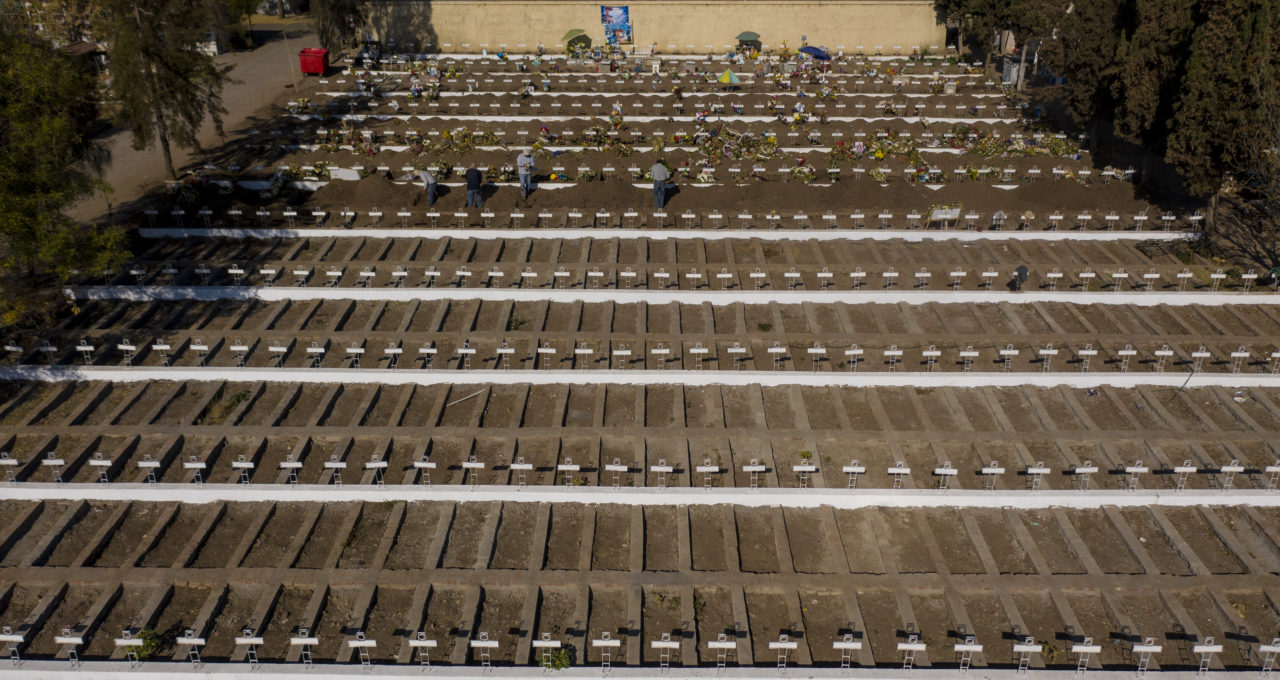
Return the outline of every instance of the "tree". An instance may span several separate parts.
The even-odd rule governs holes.
[[[95,0],[40,0],[33,2],[25,3],[31,22],[40,27],[40,33],[57,45],[66,45],[81,40],[98,41],[105,38],[101,30],[105,16],[103,9]]]
[[[324,49],[335,50],[355,38],[365,21],[364,4],[361,0],[312,0],[310,11],[317,35]]]
[[[1144,148],[1144,160],[1149,153],[1162,154],[1168,132],[1167,121],[1173,117],[1173,109],[1180,95],[1182,78],[1190,50],[1190,40],[1196,26],[1202,19],[1195,3],[1184,0],[1137,0],[1130,36],[1121,39],[1117,48],[1118,60],[1122,65],[1117,81],[1113,84],[1113,93],[1118,104],[1115,114],[1116,132],[1122,137]]]
[[[1066,77],[1067,81],[1063,89],[1064,102],[1068,111],[1078,124],[1091,126],[1090,140],[1096,139],[1092,125],[1100,118],[1109,118],[1114,109],[1113,86],[1119,70],[1116,60],[1120,37],[1118,28],[1121,24],[1123,0],[1098,0],[1072,4],[1071,10],[1058,17],[1055,23],[1056,33],[1044,45],[1044,57],[1053,71]]]
[[[1254,155],[1251,145],[1260,142],[1271,148],[1275,147],[1275,138],[1270,138],[1266,107],[1267,90],[1276,88],[1273,34],[1277,0],[1220,0],[1212,5],[1206,20],[1195,31],[1167,143],[1166,160],[1179,169],[1192,195],[1211,199],[1211,210],[1216,207],[1216,197],[1226,178],[1234,169],[1247,167]]]
[[[1032,39],[1044,35],[1048,31],[1052,21],[1061,10],[1061,6],[1051,0],[936,0],[935,5],[938,12],[949,21],[958,23],[961,44],[966,28],[978,37],[978,42],[988,62],[993,51],[995,34],[999,31],[1008,30],[1013,33],[1020,48],[1024,46]]]
[[[225,11],[230,22],[235,25],[237,31],[246,44],[252,44],[252,18],[257,8],[261,4],[260,0],[225,0]],[[247,26],[247,31],[241,26],[241,22],[245,22]]]
[[[113,39],[108,54],[112,75],[112,89],[120,110],[119,117],[131,130],[134,149],[144,149],[158,140],[170,178],[177,179],[171,153],[171,143],[183,148],[200,149],[197,134],[206,120],[212,121],[218,134],[222,134],[221,88],[230,80],[228,67],[219,67],[210,56],[195,49],[206,37],[210,29],[221,25],[220,8],[217,0],[186,0],[179,2],[164,0],[100,0],[108,10],[108,22]]]
[[[98,115],[95,79],[81,63],[26,27],[0,24],[0,275],[0,323],[10,325],[56,298],[57,286],[67,281],[74,270],[97,274],[124,261],[124,234],[119,228],[78,225],[64,214],[65,209],[82,197],[107,188],[97,175],[106,160],[106,151],[92,140],[91,133]]]

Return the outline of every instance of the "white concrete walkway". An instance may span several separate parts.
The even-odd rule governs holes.
[[[295,113],[284,115],[299,120],[314,120],[321,121],[330,119],[360,121],[367,119],[386,120],[424,120],[433,119],[453,121],[490,122],[518,122],[531,123],[588,120],[606,121],[609,114],[571,115],[501,115],[433,113],[396,114],[374,113],[348,114],[309,114]],[[955,124],[1020,125],[1023,121],[1017,118],[965,117],[878,116],[826,116],[828,123],[876,123],[901,122],[907,125],[915,125],[925,121],[931,124]],[[705,116],[708,122],[768,123],[778,121],[778,116],[756,116],[716,113]],[[680,117],[684,120],[676,120],[670,115],[643,115],[625,114],[626,121],[634,123],[671,122],[694,122],[693,113]]]
[[[133,680],[139,678],[172,678],[197,677],[214,680],[346,680],[352,677],[437,677],[473,680],[530,680],[550,678],[601,678],[600,666],[584,664],[549,674],[539,667],[433,666],[426,671],[416,663],[391,665],[377,664],[366,670],[358,664],[317,664],[307,669],[300,664],[267,663],[255,666],[245,663],[207,663],[198,668],[186,663],[148,661],[133,669],[128,662],[86,662],[74,668],[64,661],[27,661],[20,667],[4,669],[4,677],[14,680]],[[955,680],[960,677],[971,677],[975,680],[1067,680],[1081,677],[1072,670],[1030,670],[1021,675],[1013,668],[992,669],[974,667],[967,676],[952,668],[854,668],[847,669],[790,665],[786,671],[777,670],[770,661],[768,666],[742,668],[730,663],[726,671],[710,667],[688,668],[674,665],[666,672],[655,666],[635,668],[615,664],[605,677],[632,680],[679,680],[683,678],[713,680],[768,680],[783,677],[827,679],[853,678],[857,680]],[[1214,670],[1203,676],[1193,670],[1179,671],[1150,670],[1148,676],[1162,680],[1253,679],[1260,677],[1257,670]],[[1090,670],[1084,675],[1090,680],[1134,680],[1134,670]],[[952,640],[931,644],[929,651],[939,659],[953,658]],[[402,639],[376,641],[398,649]],[[438,641],[442,650],[452,649],[453,639]],[[824,643],[809,639],[810,646]],[[432,655],[436,657],[448,651],[435,651]]]
[[[795,241],[878,241],[901,240],[909,242],[940,241],[1178,241],[1196,238],[1199,233],[1183,231],[1025,231],[1012,230],[984,231],[955,230],[847,229],[690,229],[542,228],[517,229],[499,228],[266,228],[147,228],[138,229],[143,238],[452,238],[488,240],[509,239],[583,239],[675,239]],[[723,219],[738,219],[736,213],[726,212]],[[814,214],[810,219],[821,222],[822,214]],[[670,213],[670,219],[680,219],[679,213]],[[538,213],[525,213],[535,219]]]
[[[1145,386],[1188,388],[1216,386],[1235,388],[1249,387],[1280,388],[1280,374],[1258,373],[1117,372],[1108,370],[1085,372],[934,372],[838,371],[658,370],[594,369],[573,370],[498,369],[445,370],[410,368],[313,368],[223,367],[219,366],[145,367],[57,365],[0,365],[0,380],[145,382],[156,381],[259,381],[292,383],[413,385],[566,384],[726,386],[760,385],[765,386],[935,387],[975,388],[1016,386],[1090,388],[1104,385],[1121,388]],[[416,358],[416,348],[405,348],[405,364]],[[330,347],[329,352],[341,355],[343,347]],[[561,348],[566,355],[571,348]]]
[[[742,488],[586,486],[446,485],[389,484],[384,486],[354,484],[332,485],[300,484],[206,484],[66,483],[62,484],[23,482],[0,486],[0,500],[67,500],[175,502],[195,503],[281,501],[295,502],[390,501],[511,502],[646,505],[664,506],[732,504],[742,506],[808,508],[826,506],[842,509],[889,507],[999,508],[1037,509],[1055,507],[1090,509],[1113,507],[1246,505],[1257,507],[1280,507],[1280,493],[1256,489],[1204,490],[1100,490],[978,490],[802,488],[767,488],[755,490]]]
[[[715,304],[766,304],[835,303],[858,304],[930,304],[1059,303],[1152,306],[1280,305],[1280,293],[1196,292],[1137,292],[1009,291],[1001,285],[1010,274],[1002,273],[1001,283],[989,291],[928,289],[790,290],[684,290],[548,288],[361,287],[291,286],[95,286],[67,288],[64,292],[73,299],[146,301],[163,300],[365,300],[388,301],[451,300],[650,303]],[[323,272],[313,263],[306,263],[305,268],[316,268],[317,277]],[[837,274],[843,285],[847,285],[847,274]],[[867,278],[878,283],[878,277],[873,271]],[[483,270],[472,273],[483,277]]]

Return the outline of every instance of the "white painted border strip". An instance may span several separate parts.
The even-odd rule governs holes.
[[[312,114],[296,113],[283,115],[299,120],[324,120],[329,119],[359,121],[370,119],[381,120],[428,120],[486,122],[520,122],[529,123],[579,121],[608,121],[608,114],[559,115],[513,115],[461,114],[428,112],[424,113],[392,114],[377,113],[359,114]],[[900,122],[906,125],[915,125],[921,122],[921,116],[828,116],[826,121],[834,123],[879,123]],[[1017,118],[961,117],[924,117],[930,124],[957,124],[1020,125],[1023,121]],[[744,123],[768,123],[777,122],[777,116],[736,115],[720,113],[706,115],[707,122]],[[626,115],[626,121],[636,123],[669,122],[674,117],[669,115]],[[696,123],[693,115],[680,116],[677,122]]]
[[[24,660],[21,667],[5,668],[5,677],[14,680],[135,680],[148,677],[159,678],[199,677],[208,680],[242,680],[249,678],[268,680],[347,680],[359,674],[375,677],[425,677],[419,664],[374,664],[364,669],[358,664],[319,664],[306,668],[300,664],[268,663],[262,664],[206,662],[197,667],[185,662],[148,661],[135,668],[127,661],[85,661],[72,668],[63,660]],[[777,668],[731,666],[727,669],[674,666],[668,671],[655,666],[633,667],[613,665],[607,677],[635,680],[668,680],[672,678],[696,678],[710,680],[772,680],[782,675]],[[910,669],[866,667],[842,668],[790,665],[786,675],[827,680],[850,678],[858,680],[953,680],[960,675],[954,668],[914,668]],[[453,666],[432,665],[429,676],[467,680],[535,680],[548,677],[540,666],[505,667]],[[974,667],[973,672],[988,680],[1066,680],[1078,675],[1072,670],[1052,670]],[[602,671],[598,665],[580,665],[557,671],[554,677],[599,680]],[[1133,680],[1134,671],[1132,667],[1114,670],[1088,670],[1089,680]],[[1195,670],[1176,671],[1149,670],[1147,676],[1164,680],[1204,680]],[[1252,680],[1258,677],[1257,669],[1212,671],[1211,677],[1226,680]]]
[[[213,229],[199,228],[140,228],[138,233],[145,238],[365,238],[469,238],[483,240],[512,239],[578,239],[585,238],[608,239],[704,239],[709,240],[758,239],[763,241],[806,240],[829,241],[878,241],[901,240],[909,242],[942,241],[1179,241],[1197,238],[1199,233],[1180,231],[1045,231],[881,230],[877,229],[847,230],[818,229],[802,230],[741,229],[737,230],[703,229],[588,229],[554,228],[538,229],[386,228],[331,229],[323,228]]]
[[[675,98],[674,92],[612,91],[597,92],[564,90],[550,91],[536,90],[529,95],[532,99],[581,98],[593,98],[610,99],[634,96],[653,99]],[[691,99],[702,97],[740,97],[753,95],[764,95],[782,98],[796,98],[800,93],[790,90],[767,90],[763,91],[711,92],[698,92],[684,93],[684,97]],[[911,99],[923,99],[939,96],[932,93],[917,93],[842,91],[832,93],[839,98],[862,98],[882,100],[900,97]],[[451,98],[472,97],[483,98],[509,96],[514,93],[509,90],[474,90],[470,91],[439,91],[440,98]],[[371,97],[371,92],[356,90],[332,90],[316,92],[315,96],[344,97]],[[966,92],[948,96],[982,99],[1003,98],[1007,95],[999,93]],[[409,90],[380,92],[382,97],[406,97]],[[389,75],[408,75],[403,72],[385,72]],[[810,97],[815,95],[806,91],[805,96]],[[584,75],[609,75],[589,73]],[[509,74],[519,76],[525,74]],[[1011,110],[1017,107],[1009,106]]]
[[[995,387],[1064,387],[1084,389],[1103,385],[1127,389],[1142,386],[1169,387],[1280,387],[1280,374],[1251,373],[1111,372],[1107,371],[1073,372],[926,372],[848,371],[644,370],[602,369],[598,370],[484,369],[458,370],[391,369],[369,368],[167,367],[0,365],[0,380],[144,382],[155,381],[255,381],[314,384],[453,385],[528,384],[532,385],[563,384],[730,386],[760,385],[765,386],[947,387],[966,388]]]
[[[141,302],[163,300],[253,300],[270,301],[299,300],[353,300],[398,301],[449,300],[650,303],[717,304],[766,304],[835,303],[858,304],[928,304],[1059,303],[1149,306],[1177,306],[1280,305],[1280,293],[1196,292],[1105,292],[976,290],[972,291],[892,289],[827,290],[688,290],[543,288],[523,289],[507,288],[393,287],[253,286],[88,286],[64,289],[67,296],[83,300],[123,300]]]
[[[1280,494],[1259,489],[1205,490],[1090,490],[948,490],[924,489],[768,488],[763,489],[682,487],[590,487],[438,484],[346,485],[297,484],[227,484],[45,483],[18,483],[0,486],[0,500],[66,500],[176,502],[195,503],[272,501],[283,502],[403,501],[506,502],[648,505],[666,506],[731,504],[756,507],[770,506],[805,508],[828,506],[840,509],[875,507],[1015,508],[1034,509],[1057,507],[1088,509],[1112,507],[1248,505],[1256,507],[1280,507]]]

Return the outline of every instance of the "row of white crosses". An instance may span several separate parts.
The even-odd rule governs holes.
[[[548,279],[552,288],[582,287],[597,289],[612,285],[620,289],[644,288],[697,290],[704,287],[725,290],[749,285],[756,291],[772,286],[770,279],[778,275],[756,267],[744,273],[721,267],[718,272],[692,267],[685,271],[670,271],[664,266],[638,271],[630,264],[608,273],[597,265],[580,272],[561,265],[549,273],[525,264],[518,273],[495,265],[475,270],[462,263],[443,270],[432,263],[415,275],[407,265],[394,265],[387,274],[386,287],[402,288],[413,277],[419,287],[436,287],[441,283],[466,288],[474,281],[487,288],[506,285],[524,287],[544,285]],[[846,279],[851,290],[862,290],[874,276],[885,290],[895,289],[903,278],[909,279],[916,290],[930,289],[935,272],[927,268],[903,272],[891,266],[880,272],[868,272],[858,265],[846,273],[833,272],[828,266],[813,272],[802,272],[793,266],[780,274],[788,291],[804,287],[806,275],[817,279],[819,289],[826,291]],[[282,274],[292,274],[292,286],[305,287],[317,281],[329,287],[338,287],[347,275],[347,267],[336,265],[318,267],[301,264],[262,263],[253,268],[231,263],[222,270],[235,287],[243,286],[249,276],[256,273],[267,287],[275,286]],[[1075,273],[1079,292],[1088,293],[1096,278],[1110,284],[1112,292],[1121,292],[1127,282],[1131,291],[1155,292],[1165,275],[1152,268],[1138,275],[1121,268],[1107,272],[1097,272],[1088,267]],[[991,266],[977,273],[960,267],[936,272],[939,278],[949,278],[946,287],[959,290],[967,278],[976,275],[978,288],[992,292],[998,279],[1018,276],[1017,272],[1002,272]],[[353,287],[370,287],[380,273],[375,265],[360,266]],[[1043,274],[1045,290],[1055,291],[1068,274],[1056,267]],[[1239,275],[1241,292],[1248,293],[1261,276],[1253,268]],[[1186,267],[1172,275],[1181,293],[1197,275]],[[1217,292],[1228,276],[1220,267],[1208,274],[1210,292]],[[214,270],[201,263],[191,269],[203,285],[211,285]],[[147,285],[148,271],[140,265],[129,268],[138,285]],[[179,270],[170,265],[159,270],[175,285]]]
[[[438,100],[421,102],[412,100],[402,103],[400,99],[408,94],[408,89],[394,89],[384,93],[388,97],[381,100],[360,100],[356,91],[322,92],[322,96],[346,96],[347,120],[360,115],[356,109],[367,104],[373,107],[388,105],[397,110],[402,106],[412,109],[426,107],[480,123],[496,113],[505,117],[543,113],[572,116],[580,120],[584,117],[607,117],[616,105],[625,112],[624,103],[608,100],[631,93],[582,93],[562,92],[556,97],[534,92],[531,98],[514,101],[496,99],[492,91],[480,91],[443,93]],[[821,101],[811,106],[811,113],[861,117],[871,113],[878,118],[914,119],[917,115],[924,117],[977,119],[974,123],[997,123],[991,118],[1014,122],[1021,116],[1020,107],[1012,107],[1000,102],[994,104],[941,102],[910,104],[853,100],[848,104],[849,98],[867,99],[861,92],[837,93],[843,101],[829,104]],[[768,120],[775,113],[790,113],[791,102],[761,103],[759,97],[689,94],[679,101],[669,94],[653,94],[630,104],[630,115],[662,117],[687,110],[706,111],[712,116],[721,116],[734,107],[741,107],[742,112]],[[1136,172],[1131,168],[1126,171],[1107,171],[1107,179],[1130,179]],[[378,131],[392,138],[391,142],[400,142],[398,131]],[[342,111],[341,103],[331,100],[329,112]],[[372,139],[373,130],[363,130],[366,140]],[[320,130],[320,139],[327,139],[326,130]],[[866,81],[857,81],[855,86],[865,85]],[[322,108],[311,115],[324,114]],[[901,136],[910,137],[910,132],[903,132]]]
[[[672,214],[662,211],[647,213],[664,225],[670,216],[675,226],[696,227],[708,221],[714,226],[731,226],[735,219],[741,226],[763,223],[775,228],[817,223],[832,229],[842,222],[858,230],[870,223],[882,229],[892,229],[903,218],[909,228],[920,229],[937,222],[948,228],[954,222],[968,231],[982,227],[1002,228],[1010,218],[1004,211],[995,211],[984,220],[984,213],[973,211],[953,211],[944,217],[927,210],[908,210],[900,215],[891,210],[855,210],[846,214],[828,211],[812,216],[802,211],[783,216],[776,211],[759,214],[743,211],[733,212],[713,209],[705,212],[687,210]],[[535,212],[516,210],[503,213],[481,208],[478,214],[490,226],[502,214],[502,225],[551,226],[550,221],[559,217],[562,224],[582,224],[589,220],[592,225],[609,225],[615,214],[605,209],[568,208],[562,211],[539,210]],[[442,216],[468,220],[474,215],[469,209],[459,209],[449,213],[432,210],[416,211],[402,207],[389,212],[375,206],[363,213],[376,227],[385,218],[393,217],[406,229],[421,218],[438,227]],[[323,226],[331,214],[327,209],[285,208],[278,213],[289,228],[297,228],[307,222],[316,227]],[[1043,229],[1055,230],[1064,223],[1079,229],[1088,229],[1095,216],[1086,209],[1077,213],[1051,212]],[[224,212],[233,228],[241,228],[244,220],[256,218],[259,228],[272,228],[274,213],[265,207],[249,213],[237,207]],[[1113,230],[1123,222],[1141,230],[1150,220],[1144,211],[1124,217],[1112,210],[1100,219],[1102,229]],[[1181,219],[1194,230],[1203,224],[1203,215],[1198,211],[1181,218],[1172,212],[1165,212],[1158,219],[1160,229],[1173,229]],[[362,212],[344,206],[337,213],[344,225],[350,226]],[[168,211],[174,227],[184,228],[186,209]],[[212,228],[213,210],[203,208],[196,212],[204,228]],[[151,228],[159,227],[160,211],[149,210],[145,212]],[[633,223],[643,214],[633,210],[622,210],[620,217]],[[1017,217],[1019,229],[1031,229],[1034,220]],[[750,171],[762,176],[769,171],[765,166],[753,166]],[[866,168],[854,168],[850,170],[856,179],[866,174]],[[612,174],[618,169],[607,164],[598,170],[604,174]],[[741,174],[743,169],[732,167],[727,170],[732,177]],[[556,165],[552,171],[568,172],[574,169]],[[626,167],[627,172],[641,172],[641,167]],[[596,170],[582,165],[577,171]],[[903,173],[916,172],[908,167]],[[780,171],[790,176],[787,168]],[[405,173],[414,169],[406,166]]]
[[[962,632],[961,641],[952,644],[959,670],[963,673],[969,670],[975,654],[982,654],[984,647],[975,636]],[[903,670],[912,670],[917,654],[928,652],[928,645],[910,625],[906,639],[895,645],[901,655]],[[621,646],[622,641],[606,630],[589,642],[600,655],[602,670],[607,673],[612,667],[613,656]],[[776,668],[784,671],[798,650],[799,643],[786,633],[780,633],[778,638],[767,643],[768,649],[776,653]],[[841,655],[840,668],[851,668],[854,653],[862,650],[863,642],[852,633],[846,633],[832,642],[832,649]],[[1070,652],[1076,656],[1077,673],[1087,671],[1094,656],[1101,654],[1101,646],[1094,643],[1092,638],[1086,637],[1072,644]],[[1042,648],[1033,637],[1027,636],[1014,643],[1012,650],[1018,657],[1018,674],[1025,674],[1029,669],[1032,657],[1041,653]],[[498,640],[491,640],[485,631],[468,640],[474,660],[487,669],[491,665],[490,650],[500,647]],[[725,669],[730,653],[736,653],[737,641],[720,632],[716,639],[705,642],[708,651],[715,655],[717,669]],[[1199,657],[1198,672],[1201,676],[1210,669],[1216,656],[1223,652],[1223,645],[1208,637],[1190,650]],[[1163,652],[1163,645],[1155,644],[1155,639],[1147,637],[1140,643],[1132,643],[1131,651],[1138,659],[1138,674],[1146,675],[1152,656]],[[545,633],[531,643],[538,656],[538,664],[547,669],[552,669],[553,650],[562,648],[562,641],[552,639],[550,633]],[[680,649],[681,642],[673,639],[670,633],[662,633],[658,639],[650,641],[650,647],[659,653],[659,668],[665,671],[670,667],[672,651]],[[1267,644],[1259,645],[1258,651],[1264,656],[1261,671],[1264,677],[1274,670],[1280,653],[1280,637]],[[409,643],[420,649],[435,647],[434,641],[423,640],[423,633]],[[420,656],[423,666],[430,665],[426,653]],[[367,666],[367,654],[362,654],[362,662]],[[355,647],[356,640],[348,643]]]
[[[1082,372],[1089,372],[1092,360],[1101,350],[1090,344],[1075,350],[1050,344],[1032,350],[1039,359],[1042,372],[1051,372],[1054,358],[1064,351],[1074,354]],[[812,371],[818,371],[822,362],[828,360],[829,349],[842,353],[851,372],[857,371],[868,350],[855,344],[842,349],[827,348],[816,342],[803,350]],[[1267,359],[1267,372],[1280,375],[1280,350],[1260,353],[1245,346],[1239,346],[1228,353],[1232,374],[1240,374],[1246,360],[1256,355]],[[551,342],[538,341],[533,358],[533,368],[553,368],[559,351]],[[296,341],[269,341],[266,346],[272,367],[281,367]],[[774,371],[782,370],[789,356],[794,354],[791,348],[776,341],[765,350]],[[576,343],[570,352],[579,369],[587,369],[595,360],[596,349],[586,343]],[[303,348],[309,367],[319,368],[328,350],[327,343],[311,341]],[[970,373],[983,352],[970,345],[954,351],[964,373]],[[1169,344],[1164,344],[1151,352],[1154,373],[1163,373],[1169,360],[1178,354]],[[879,351],[889,372],[896,372],[907,351],[891,344]],[[498,369],[509,370],[517,350],[504,340],[493,350]],[[699,341],[688,349],[695,370],[702,370],[706,359],[715,359],[712,348]],[[1013,372],[1014,361],[1023,351],[1010,343],[995,351],[1004,372]],[[478,350],[466,340],[453,351],[462,369],[469,370]],[[927,373],[933,373],[944,352],[934,344],[919,351]],[[227,346],[238,367],[245,367],[251,345],[234,338]],[[658,342],[648,351],[662,371],[676,353],[664,343]],[[1130,343],[1115,351],[1120,373],[1128,373],[1132,360],[1140,354]],[[734,370],[742,370],[750,350],[738,341],[723,349],[734,361]],[[353,369],[358,369],[367,349],[361,344],[353,343],[341,350]],[[629,346],[620,343],[601,353],[627,364],[636,353]],[[174,351],[170,342],[155,340],[150,349],[161,357],[161,366],[168,368]],[[74,346],[85,365],[93,365],[97,347],[86,338]],[[1190,353],[1192,373],[1201,371],[1205,360],[1214,356],[1206,346],[1202,345]],[[432,368],[440,349],[429,343],[416,348],[424,368]],[[187,346],[194,353],[200,366],[206,366],[210,346],[199,339],[192,339]],[[392,342],[382,351],[389,368],[396,368],[405,348]],[[126,366],[131,366],[138,346],[126,339],[115,344]],[[43,340],[37,348],[51,365],[56,362],[57,347]],[[15,363],[26,354],[25,348],[11,341],[2,347]]]
[[[308,669],[313,666],[312,649],[320,644],[319,638],[311,632],[309,628],[299,627],[289,639],[289,648],[298,650],[298,662]],[[377,648],[377,641],[368,637],[364,631],[357,631],[353,637],[346,640],[346,647],[356,654],[360,664],[367,670],[371,670],[373,650]],[[265,638],[252,627],[246,627],[241,631],[241,635],[234,638],[235,646],[245,648],[246,659],[255,670],[259,667],[258,648],[265,643]],[[425,668],[430,666],[430,651],[438,646],[437,641],[429,638],[425,632],[419,631],[407,640],[412,654],[417,656],[419,664]],[[177,645],[187,647],[189,661],[198,668],[201,664],[199,650],[207,641],[203,638],[194,637],[192,630],[187,630],[186,635],[177,639]]]
[[[465,639],[474,663],[485,669],[492,668],[492,651],[501,647],[501,641],[482,631]],[[895,644],[904,670],[913,670],[918,654],[927,653],[929,646],[911,624],[904,639]],[[961,630],[960,641],[951,644],[960,673],[969,670],[975,655],[983,653],[984,647],[975,636]],[[314,665],[312,650],[321,640],[306,628],[299,628],[288,640],[289,647],[298,650],[298,663],[309,669]],[[439,642],[420,630],[406,640],[414,660],[425,669],[431,666],[431,651],[439,647]],[[602,630],[589,644],[600,655],[602,671],[608,673],[623,641]],[[767,648],[776,654],[776,668],[783,671],[797,655],[799,642],[786,632],[767,643]],[[530,643],[536,656],[535,663],[546,669],[552,669],[555,650],[563,648],[563,642],[553,638],[550,633],[543,633]],[[704,644],[715,657],[717,669],[726,669],[731,654],[736,656],[738,641],[721,632]],[[863,649],[862,638],[852,633],[845,633],[831,643],[833,651],[840,652],[840,668],[852,668],[855,653]],[[1147,673],[1153,656],[1162,653],[1163,647],[1150,637],[1130,645],[1140,677]],[[244,648],[246,659],[254,669],[259,668],[258,648],[266,643],[264,638],[250,626],[234,639],[235,646]],[[1034,657],[1043,651],[1033,637],[1026,636],[1014,642],[1012,651],[1018,658],[1018,675],[1026,674]],[[378,642],[360,631],[345,641],[366,671],[372,667],[371,655]],[[185,649],[188,661],[197,669],[203,666],[200,651],[208,641],[188,628],[174,643]],[[1094,657],[1102,651],[1089,636],[1072,643],[1070,653],[1076,656],[1076,672],[1087,671]],[[1202,675],[1209,670],[1224,646],[1208,636],[1190,650],[1199,657],[1198,672]],[[668,633],[662,633],[648,645],[658,653],[659,669],[669,670],[673,651],[680,650],[681,642]],[[112,642],[135,668],[141,663],[137,652],[146,642],[126,630]],[[72,667],[79,666],[78,649],[86,643],[82,635],[68,628],[54,642],[65,647]],[[20,646],[25,643],[25,635],[5,625],[0,641],[6,644],[9,657],[15,666],[21,665]],[[1280,637],[1267,644],[1257,647],[1263,658],[1261,669],[1264,678],[1273,671],[1280,656]]]
[[[485,123],[485,116],[500,112],[504,116],[546,113],[561,115],[563,109],[568,109],[567,115],[607,117],[615,103],[581,96],[569,98],[549,97],[538,95],[523,101],[502,101],[489,97],[483,92],[467,93],[446,94],[440,99],[429,102],[407,101],[407,108],[420,108],[424,104],[438,111],[443,110],[460,118],[471,118],[478,123]],[[776,104],[750,103],[744,98],[714,97],[701,102],[693,100],[698,94],[686,95],[684,100],[674,100],[665,96],[651,96],[631,104],[631,116],[666,116],[674,109],[679,113],[687,109],[706,110],[712,117],[723,114],[733,107],[742,107],[744,113],[764,118],[776,112],[789,112],[790,104],[781,102]],[[923,116],[946,117],[1017,119],[1018,111],[999,102],[990,108],[985,104],[923,103],[917,106]],[[900,112],[890,117],[885,109],[887,105],[858,101],[853,103],[818,103],[812,106],[812,113],[839,116],[865,116],[870,109],[878,117],[904,118],[902,109],[907,109],[908,105],[892,104]],[[415,136],[405,131],[383,129],[377,131],[363,130],[365,141],[372,141],[375,132],[392,147],[404,144]],[[1134,169],[1104,172],[1104,181],[1132,179]],[[403,90],[390,93],[395,99],[369,103],[376,107],[381,103],[389,104],[395,109],[403,105],[397,99],[408,92]],[[315,150],[314,138],[300,136],[288,141],[302,142],[296,146]],[[807,131],[807,138],[821,138],[821,131]],[[351,105],[360,106],[359,99],[347,99],[348,111]],[[338,149],[350,151],[353,144],[349,140]],[[326,130],[319,130],[320,140],[327,139]],[[856,97],[858,93],[841,93],[845,97]],[[465,107],[466,113],[480,115],[473,118],[462,113]],[[616,102],[617,107],[626,109],[621,102]],[[591,96],[608,97],[594,92]],[[798,137],[799,133],[792,132],[789,136]],[[438,130],[426,133],[439,135]]]
[[[1232,488],[1237,475],[1248,471],[1237,458],[1222,466],[1199,466],[1189,459],[1162,472],[1178,475],[1174,493],[1185,491],[1192,474],[1221,475],[1220,488],[1224,493]],[[627,480],[624,476],[644,469],[614,458],[604,464],[600,482],[619,490]],[[1139,459],[1116,467],[1115,473],[1123,474],[1126,490],[1137,491],[1141,476],[1152,472],[1150,465]],[[695,482],[708,491],[726,470],[709,458],[694,466]],[[751,459],[739,466],[753,490],[763,488],[770,466],[760,459]],[[788,469],[796,476],[797,488],[808,488],[810,479],[819,469],[812,456],[803,456]],[[1092,477],[1102,469],[1092,461],[1087,460],[1069,469],[1079,491],[1089,491]],[[370,477],[370,484],[383,487],[389,462],[374,453],[361,467]],[[522,455],[507,465],[515,484],[525,488],[536,465]],[[983,490],[995,490],[996,481],[1008,471],[999,461],[989,461],[975,471],[983,480]],[[669,476],[678,473],[677,467],[663,458],[647,467],[660,490],[668,487]],[[932,469],[939,490],[948,490],[961,471],[948,460]],[[895,489],[902,489],[911,477],[912,467],[905,461],[896,461],[885,468]],[[1023,467],[1029,490],[1039,490],[1043,478],[1053,470],[1041,461]],[[339,487],[349,463],[337,454],[322,462],[323,470],[331,475],[331,483]],[[238,484],[249,485],[256,463],[241,455],[230,464]],[[135,464],[138,470],[146,474],[146,484],[157,485],[161,463],[145,453]],[[566,485],[573,485],[583,465],[567,457],[553,466]],[[840,469],[847,479],[847,488],[855,489],[868,468],[861,460],[854,459]],[[479,486],[479,473],[489,465],[472,454],[460,464],[471,486]],[[420,484],[431,485],[431,471],[437,469],[437,463],[424,454],[412,463]],[[192,484],[203,485],[208,464],[193,455],[181,463],[183,469],[192,473]],[[98,471],[97,483],[106,484],[114,462],[97,451],[87,463]],[[67,462],[50,449],[40,461],[41,467],[51,469],[55,483],[62,483],[61,470]],[[281,471],[287,474],[287,483],[296,486],[303,463],[290,455],[278,464]],[[8,484],[16,484],[16,471],[21,463],[6,450],[0,453],[0,467],[6,471]],[[1280,486],[1280,459],[1261,470],[1267,475],[1266,490],[1275,492]]]

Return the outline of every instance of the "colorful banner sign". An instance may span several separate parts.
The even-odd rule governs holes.
[[[622,24],[630,24],[629,13],[629,6],[617,6],[601,5],[601,23],[606,26]]]
[[[624,45],[633,43],[632,28],[630,24],[613,24],[605,27],[606,37],[607,43],[611,45]]]

